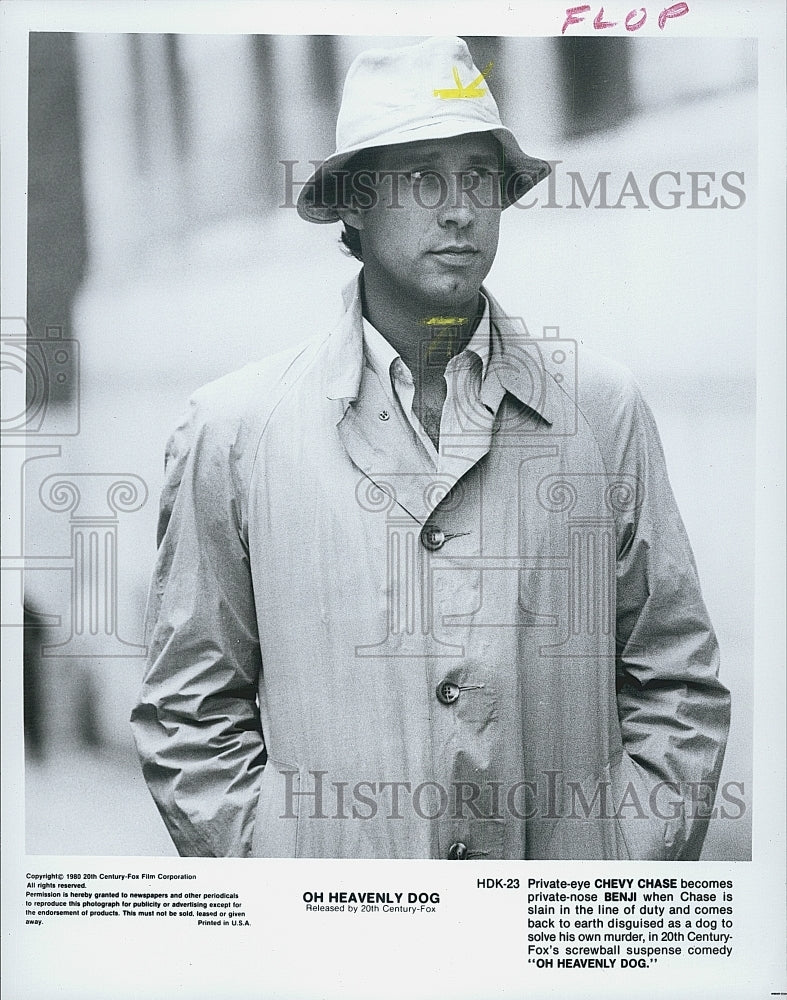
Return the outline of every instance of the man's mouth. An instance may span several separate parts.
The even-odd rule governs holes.
[[[478,252],[477,248],[471,244],[450,244],[430,251],[431,254],[447,261],[460,262],[469,262]]]

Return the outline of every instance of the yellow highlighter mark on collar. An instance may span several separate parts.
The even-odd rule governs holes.
[[[424,325],[433,328],[435,332],[432,338],[425,346],[426,360],[432,362],[444,357],[446,361],[452,357],[456,351],[456,342],[459,335],[459,329],[468,322],[467,317],[433,316],[420,321]]]

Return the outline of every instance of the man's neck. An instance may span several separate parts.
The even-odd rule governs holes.
[[[483,314],[484,302],[480,292],[469,302],[452,310],[450,315],[436,307],[430,310],[428,306],[419,308],[412,302],[402,302],[400,298],[386,294],[383,289],[371,288],[361,272],[361,287],[363,315],[390,343],[410,370],[417,384],[437,381],[442,382],[446,367],[451,358],[466,348]]]

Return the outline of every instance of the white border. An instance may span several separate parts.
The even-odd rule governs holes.
[[[252,871],[247,862],[171,861],[166,871],[199,871],[206,885],[244,884],[253,897],[254,929],[230,940],[178,927],[170,934],[141,923],[138,934],[113,934],[108,926],[59,927],[57,920],[34,934],[18,922],[19,880],[26,869],[23,833],[24,775],[21,730],[21,636],[15,629],[3,630],[3,885],[5,993],[8,997],[202,997],[235,997],[245,989],[258,996],[509,996],[691,996],[758,997],[787,988],[785,973],[785,817],[784,482],[784,333],[785,19],[782,5],[773,0],[748,8],[721,0],[691,0],[691,15],[669,25],[674,34],[709,36],[750,35],[759,38],[759,192],[757,356],[758,396],[757,433],[754,858],[751,864],[692,866],[691,877],[733,877],[741,888],[736,900],[736,956],[727,963],[697,961],[631,975],[583,974],[546,975],[524,965],[522,897],[482,896],[458,868],[428,862],[271,862]],[[247,31],[379,34],[557,34],[567,3],[350,3],[14,2],[0,4],[0,121],[2,129],[2,307],[4,315],[24,315],[26,251],[24,201],[26,183],[27,39],[28,30],[243,32]],[[349,926],[303,916],[299,893],[317,883],[339,887],[392,886],[438,887],[444,899],[440,918],[430,925],[362,922]],[[150,871],[150,861],[79,858],[73,870]],[[68,869],[70,861],[37,857],[34,867]],[[4,614],[15,614],[13,589],[3,589]],[[654,15],[641,35],[659,35]],[[600,865],[580,863],[572,870],[596,873]],[[557,866],[531,865],[528,873],[545,874]],[[609,12],[623,13],[634,5],[609,3]],[[13,484],[5,483],[3,499],[14,498]],[[664,874],[657,866],[641,865],[636,870]],[[651,16],[663,5],[648,5]]]

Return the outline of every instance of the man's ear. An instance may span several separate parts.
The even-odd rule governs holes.
[[[337,213],[344,224],[360,231],[364,228],[363,224],[364,214],[363,210],[353,207],[342,206],[336,209]]]

